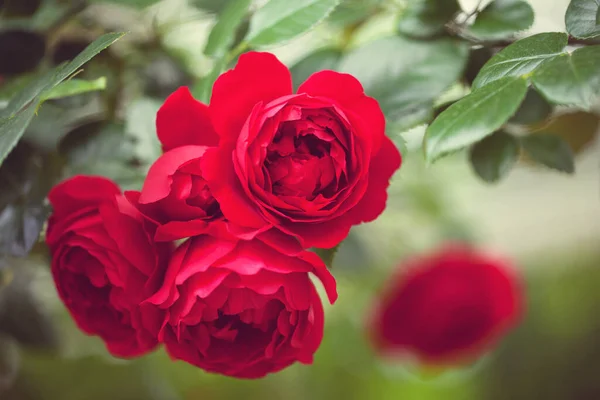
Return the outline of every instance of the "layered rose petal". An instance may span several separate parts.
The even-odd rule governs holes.
[[[257,239],[248,241],[230,240],[203,235],[189,240],[180,246],[171,260],[162,287],[147,301],[163,310],[162,323],[156,325],[159,330],[158,334],[172,357],[183,360],[208,371],[240,378],[257,378],[282,369],[295,362],[310,363],[323,335],[323,309],[318,295],[308,275],[311,271],[321,279],[332,303],[337,297],[335,281],[317,255],[303,251],[297,255],[288,255]],[[272,236],[268,242],[282,243]]]
[[[273,55],[269,53],[251,52],[241,55],[235,68],[221,75],[214,84],[209,107],[211,116],[216,130],[224,141],[235,141],[247,117],[254,106],[258,103],[267,103],[279,97],[291,94],[292,90],[291,76],[288,69]]]
[[[220,77],[215,84],[209,109],[216,129],[221,137],[219,148],[208,152],[204,159],[204,175],[226,219],[234,225],[262,232],[273,229],[296,237],[302,247],[333,247],[345,239],[352,225],[375,219],[385,208],[387,186],[393,172],[399,168],[401,160],[398,152],[385,134],[385,118],[376,100],[366,96],[360,83],[350,75],[329,71],[316,73],[300,86],[298,94],[291,94],[289,72],[273,55],[262,53],[248,53],[241,56],[237,66]]]
[[[402,268],[403,273],[394,280],[384,295],[378,307],[373,323],[373,335],[376,347],[384,354],[393,355],[404,353],[415,355],[424,362],[434,364],[452,364],[472,361],[490,348],[511,328],[516,324],[522,313],[522,301],[519,282],[507,262],[487,256],[462,245],[452,245],[435,253],[414,259]]]
[[[157,245],[151,240],[155,228],[120,194],[117,185],[103,178],[77,176],[54,187],[49,197],[55,212],[51,215],[46,238],[52,257],[52,272],[58,293],[78,326],[87,334],[101,336],[109,351],[116,356],[128,358],[138,356],[152,350],[157,344],[157,338],[144,328],[139,304],[158,288],[170,253],[170,245]]]
[[[212,146],[217,145],[219,141],[219,137],[212,125],[207,106],[195,100],[187,87],[181,87],[167,98],[165,102],[159,110],[156,119],[157,134],[164,151],[168,151],[181,146],[191,145]]]

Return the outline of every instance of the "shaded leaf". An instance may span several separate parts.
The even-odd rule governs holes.
[[[53,88],[46,91],[42,94],[41,101],[45,101],[51,99],[57,99],[94,91],[104,90],[106,87],[106,77],[102,77],[92,80],[70,79],[59,84]]]
[[[444,155],[470,145],[484,138],[502,126],[517,110],[524,98],[527,90],[527,83],[525,79],[514,77],[505,77],[474,91],[449,107],[439,115],[427,129],[424,140],[425,157],[429,163]]]
[[[477,76],[473,83],[473,88],[478,88],[496,80],[508,76],[522,76],[528,74],[533,71],[545,61],[553,58],[561,54],[567,45],[568,38],[566,34],[562,33],[541,33],[520,40],[508,46],[493,57],[485,64]]]
[[[205,54],[212,56],[223,56],[228,50],[234,41],[236,30],[241,23],[249,8],[252,0],[230,0],[220,15],[216,24],[211,31],[205,49]]]
[[[599,20],[600,12],[600,3],[596,0],[571,0],[565,15],[565,21],[567,32],[574,37],[582,39],[588,39],[600,36],[600,24]]]
[[[432,37],[444,31],[446,23],[451,20],[456,13],[460,11],[460,6],[456,0],[412,0],[408,5],[401,15],[397,27],[400,33],[410,37]]]
[[[0,166],[4,160],[17,143],[23,134],[25,130],[34,116],[38,100],[34,99],[28,106],[15,115],[9,116],[4,118],[0,118]]]
[[[326,48],[315,51],[296,63],[290,70],[293,80],[295,90],[307,79],[314,73],[323,70],[336,70],[342,55],[340,50],[333,48]]]
[[[600,46],[589,46],[577,49],[571,53],[566,53],[547,61],[536,70],[532,77],[532,81],[537,90],[549,101],[556,104],[573,105],[588,109],[600,94],[600,57]]]
[[[559,171],[571,174],[575,169],[573,152],[566,141],[556,135],[550,134],[527,135],[521,139],[521,144],[527,156],[537,163]]]
[[[468,83],[475,88],[474,82],[476,78],[486,63],[492,58],[494,54],[491,48],[485,47],[478,47],[480,48],[475,48],[470,51],[468,60],[466,68],[465,67],[464,77],[467,83]]]
[[[432,103],[460,77],[467,59],[468,51],[466,44],[448,39],[425,42],[397,37],[388,37],[370,42],[346,55],[340,62],[339,70],[353,75],[361,82],[367,94],[377,99],[387,118],[394,121],[410,120],[415,125],[424,121],[415,119],[415,115],[424,117],[432,114]],[[405,124],[408,129],[411,124]]]
[[[547,118],[552,113],[553,109],[552,105],[547,102],[538,92],[531,88],[530,88],[527,93],[523,102],[513,117],[508,121],[511,123],[527,125],[539,122]]]
[[[259,46],[274,45],[291,39],[307,31],[327,17],[340,2],[340,0],[296,0],[292,2],[288,0],[269,0],[263,7],[256,11],[251,20],[249,30],[246,41],[252,45]]]
[[[480,178],[489,183],[494,183],[500,180],[507,175],[518,159],[519,151],[519,143],[517,139],[511,135],[502,131],[498,131],[472,146],[470,153],[470,161],[474,170]]]
[[[533,24],[534,18],[534,13],[532,8],[526,1],[518,0],[496,0],[492,2],[478,14],[474,23],[469,29],[470,33],[479,39],[488,40],[499,39],[511,36],[520,31],[527,29]]]
[[[588,145],[592,143],[597,135],[600,127],[600,118],[597,114],[580,111],[562,114],[555,116],[549,121],[532,126],[529,132],[530,135],[549,133],[560,137],[567,142],[574,153],[576,154],[585,149]]]

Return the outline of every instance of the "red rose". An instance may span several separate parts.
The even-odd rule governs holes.
[[[153,229],[137,210],[121,195],[118,186],[106,178],[78,176],[56,185],[48,195],[54,212],[49,219],[46,241],[50,249],[52,257],[51,269],[58,293],[79,327],[88,334],[101,336],[111,354],[122,357],[133,357],[151,350],[157,345],[156,337],[143,327],[146,323],[145,310],[149,306],[138,307],[140,303],[161,284],[170,252],[170,245],[164,244],[157,246],[152,243]]]
[[[158,135],[166,149],[188,145],[211,145],[216,136],[220,138],[218,149],[209,149],[203,157],[202,175],[226,219],[235,225],[261,233],[274,227],[299,239],[303,247],[334,247],[346,237],[351,226],[375,219],[385,208],[387,186],[392,175],[400,167],[401,157],[394,144],[385,135],[385,120],[377,102],[364,94],[362,85],[352,76],[331,71],[323,71],[312,75],[293,95],[290,71],[270,53],[249,52],[241,56],[236,67],[220,76],[214,84],[209,110],[192,98],[186,90],[180,90],[169,99],[157,117]]]
[[[493,345],[502,336],[517,323],[522,313],[521,289],[518,280],[506,262],[477,252],[464,246],[449,246],[435,253],[414,259],[403,266],[402,273],[385,293],[376,313],[374,328],[374,337],[377,348],[384,354],[405,353],[415,355],[424,362],[435,364],[448,364],[472,361]]]
[[[188,240],[176,250],[168,267],[163,286],[148,301],[164,311],[164,318],[155,320],[159,340],[164,343],[171,356],[197,366],[207,371],[240,378],[257,378],[282,369],[297,361],[309,364],[322,339],[324,315],[320,299],[309,277],[310,271],[320,278],[332,304],[337,297],[335,281],[321,260],[313,253],[303,251],[297,254],[284,254],[284,247],[275,248],[259,240],[241,241],[202,235]]]

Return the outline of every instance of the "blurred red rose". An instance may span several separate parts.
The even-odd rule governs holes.
[[[515,273],[506,261],[494,258],[462,245],[450,245],[435,253],[414,258],[402,266],[402,272],[391,284],[383,296],[375,314],[374,323],[370,324],[375,345],[383,355],[412,355],[427,364],[446,365],[473,361],[492,346],[518,322],[523,311],[522,289]]]
[[[171,248],[170,244],[155,245],[152,241],[154,227],[122,196],[117,185],[108,179],[98,177],[78,176],[60,183],[52,189],[48,196],[54,210],[49,219],[46,240],[52,256],[51,270],[58,293],[77,324],[87,334],[101,336],[112,355],[128,358],[140,355],[153,349],[157,344],[156,336],[145,329],[145,309],[152,306],[139,304],[162,283]]]
[[[165,150],[187,145],[213,145],[219,137],[219,148],[208,150],[204,156],[202,175],[226,219],[238,226],[262,232],[274,227],[299,239],[303,247],[333,247],[345,239],[352,225],[373,220],[384,210],[387,196],[386,191],[391,176],[400,167],[401,157],[396,147],[385,135],[385,118],[376,100],[365,95],[361,84],[352,76],[331,71],[319,71],[300,86],[297,94],[293,94],[290,71],[270,53],[249,52],[241,56],[236,67],[220,76],[215,83],[209,108],[194,100],[186,89],[181,89],[171,96],[157,116],[158,135]]]
[[[147,302],[155,305],[164,311],[164,317],[155,319],[158,339],[165,344],[168,352],[173,358],[183,360],[210,372],[241,378],[257,378],[282,369],[297,361],[307,364],[312,363],[313,355],[319,346],[323,335],[324,313],[319,296],[308,274],[313,272],[323,283],[329,299],[333,303],[337,297],[335,281],[321,260],[313,253],[303,251],[297,254],[284,254],[285,248],[280,246],[276,248],[258,239],[248,241],[228,240],[203,234],[187,240],[176,250],[168,267],[163,286]]]

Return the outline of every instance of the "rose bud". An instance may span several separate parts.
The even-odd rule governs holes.
[[[208,109],[191,97],[185,88],[180,89],[169,98],[157,116],[158,135],[165,150],[187,145],[212,145],[219,138],[219,148],[208,150],[204,156],[202,173],[225,218],[235,225],[259,232],[275,228],[298,239],[304,248],[314,247],[333,248],[346,237],[352,225],[375,220],[384,209],[387,197],[386,191],[391,177],[401,164],[401,156],[392,141],[385,136],[385,118],[376,100],[365,95],[361,84],[351,75],[328,71],[316,72],[300,86],[297,94],[293,94],[290,71],[273,55],[268,53],[251,52],[241,55],[235,68],[223,74],[216,80]]]
[[[377,306],[374,319],[370,326],[375,346],[381,354],[388,356],[413,356],[425,364],[441,366],[472,362],[495,345],[497,341],[518,323],[523,311],[523,304],[521,284],[508,262],[481,253],[464,245],[451,245],[433,253],[414,258],[402,266],[400,275],[392,280]]]
[[[87,334],[101,337],[111,354],[125,358],[139,356],[153,349],[157,344],[156,336],[144,328],[146,309],[153,307],[147,305],[139,306],[161,284],[171,251],[171,244],[155,245],[152,240],[154,227],[123,197],[117,185],[106,178],[87,176],[76,176],[55,186],[48,195],[53,211],[49,219],[46,240],[51,252],[51,270],[58,293],[79,328]]]
[[[239,378],[257,378],[282,369],[297,361],[310,365],[323,337],[324,313],[320,298],[309,276],[312,271],[321,281],[332,304],[337,298],[335,281],[317,254],[305,251],[295,254],[284,254],[283,247],[275,248],[258,239],[246,241],[202,235],[187,240],[176,250],[168,267],[163,286],[147,301],[164,311],[164,317],[155,320],[159,339],[173,358],[183,360],[207,371]]]

